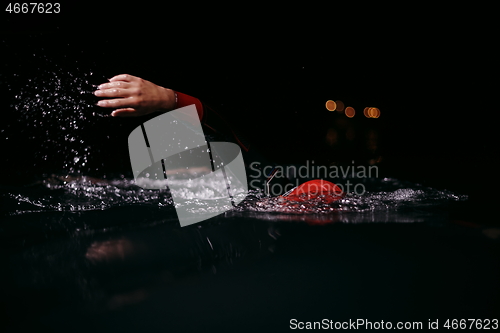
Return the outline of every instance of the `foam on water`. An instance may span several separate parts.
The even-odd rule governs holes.
[[[134,180],[122,179],[108,181],[89,177],[78,178],[53,176],[45,180],[24,188],[5,188],[2,195],[5,214],[16,215],[36,212],[59,211],[78,211],[101,210],[119,206],[147,205],[153,207],[173,207],[174,203],[168,190],[147,190],[136,185]],[[441,205],[446,202],[467,200],[467,196],[444,190],[438,190],[404,182],[391,178],[371,179],[371,187],[386,190],[367,191],[363,194],[347,193],[345,197],[329,204],[320,197],[301,202],[289,202],[280,197],[266,197],[262,191],[250,190],[246,198],[239,206],[231,208],[233,212],[244,213],[258,212],[263,213],[284,213],[292,215],[303,214],[324,214],[329,215],[346,212],[395,212],[402,209],[419,209]],[[210,184],[201,179],[195,179],[190,181],[178,180],[186,183],[183,199],[177,200],[176,205],[188,205],[201,209],[213,209],[215,201],[224,197],[221,184]],[[404,184],[406,188],[396,188]],[[169,182],[177,182],[174,178]],[[223,211],[228,207],[221,207]]]

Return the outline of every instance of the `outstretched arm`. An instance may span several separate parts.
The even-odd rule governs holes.
[[[127,74],[121,74],[110,79],[108,83],[101,84],[94,93],[97,97],[109,97],[113,99],[101,100],[97,103],[98,106],[116,109],[110,114],[113,116],[142,116],[156,111],[163,112],[169,111],[177,107],[175,93],[172,89],[164,88],[144,79]]]
[[[156,112],[166,112],[171,110],[189,105],[195,104],[200,121],[204,118],[204,107],[200,100],[194,97],[166,88],[157,85],[149,81],[127,74],[120,74],[110,79],[108,83],[101,84],[94,93],[97,97],[109,97],[114,99],[103,100],[99,101],[97,105],[103,107],[116,109],[110,115],[120,117],[141,116]]]

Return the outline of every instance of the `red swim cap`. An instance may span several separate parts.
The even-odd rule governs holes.
[[[300,185],[294,189],[287,195],[282,197],[287,200],[294,201],[305,201],[316,198],[322,196],[321,198],[328,203],[333,202],[342,198],[344,194],[340,188],[336,184],[324,180],[319,179],[306,182]]]

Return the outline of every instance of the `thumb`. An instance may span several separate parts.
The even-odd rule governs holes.
[[[137,111],[133,108],[120,108],[122,109],[117,109],[112,112],[111,115],[111,116],[116,117],[124,117],[137,116]]]

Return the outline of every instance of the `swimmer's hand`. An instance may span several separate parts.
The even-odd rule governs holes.
[[[117,108],[110,114],[113,116],[142,116],[154,112],[164,112],[169,111],[175,108],[175,95],[173,90],[159,86],[141,78],[126,74],[122,74],[109,79],[108,83],[101,84],[94,93],[97,97],[117,97],[114,99],[100,100],[96,105],[108,108]]]

